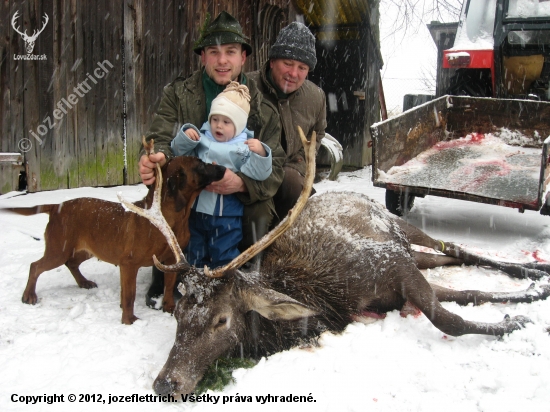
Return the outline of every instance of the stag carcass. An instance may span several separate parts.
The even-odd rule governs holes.
[[[381,313],[402,308],[407,301],[421,310],[437,328],[450,335],[456,336],[469,333],[502,335],[520,328],[529,320],[524,317],[507,318],[494,324],[467,321],[443,308],[439,301],[451,298],[464,303],[533,301],[550,295],[549,285],[514,293],[491,293],[475,291],[455,292],[440,287],[432,288],[419,270],[409,242],[411,238],[431,239],[415,231],[407,233],[407,224],[367,197],[360,194],[331,192],[310,198],[305,208],[293,224],[265,250],[259,272],[244,273],[227,267],[219,271],[223,276],[218,278],[207,278],[194,268],[184,276],[181,289],[183,295],[176,308],[175,314],[178,323],[176,339],[167,361],[154,383],[154,389],[159,394],[192,392],[208,366],[219,356],[249,356],[257,358],[292,347],[326,330],[341,331],[357,316],[365,312]],[[441,249],[452,244],[441,243]]]

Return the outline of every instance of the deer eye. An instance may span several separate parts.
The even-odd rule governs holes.
[[[218,328],[224,326],[228,324],[228,317],[226,316],[220,316],[215,323],[214,327]]]

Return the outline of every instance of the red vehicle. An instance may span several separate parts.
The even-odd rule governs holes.
[[[520,101],[514,103],[499,99],[515,99],[550,102],[550,0],[464,0],[452,48],[443,50],[443,60],[439,66],[439,78],[444,79],[438,86],[438,96],[444,94],[451,95],[447,101],[453,101],[452,96],[493,97],[497,100],[492,102],[477,100],[467,101],[461,105],[462,99],[455,99],[457,106],[453,109],[445,109],[454,120],[459,112],[467,113],[475,107],[475,117],[482,125],[476,123],[475,130],[489,132],[495,123],[496,111],[505,110],[508,117],[512,116],[511,109],[517,108],[516,115],[528,107],[531,115],[521,120],[523,124],[514,126],[528,134],[530,129],[540,129],[541,122],[547,124],[548,103],[537,105],[522,105]],[[550,205],[546,204],[543,193],[539,193],[532,205],[503,198],[495,198],[482,194],[475,195],[442,189],[426,188],[413,185],[397,185],[378,177],[378,169],[373,172],[374,185],[386,188],[386,207],[395,214],[402,215],[413,207],[415,197],[433,194],[488,203],[508,204],[521,210],[542,207],[541,213],[550,215]],[[397,119],[388,125],[374,130],[380,137],[376,151],[377,139],[373,139],[374,165],[384,172],[386,167],[397,166],[405,159],[399,158],[394,165],[392,159],[385,159],[382,138],[392,136],[391,128],[400,122],[410,128],[408,110],[403,118]],[[420,111],[415,112],[411,121],[418,128],[434,132],[427,119],[419,115]],[[542,185],[546,188],[547,169],[545,161],[542,170]],[[431,136],[422,136],[420,140],[428,144],[433,140]],[[511,122],[501,119],[501,126],[512,126]],[[435,103],[425,110],[431,111],[439,103]],[[454,74],[444,72],[452,69]],[[410,151],[417,153],[414,146]],[[459,122],[452,128],[458,128]],[[549,150],[545,144],[544,151]]]
[[[466,0],[463,5],[453,48],[443,51],[442,69],[457,69],[450,82],[447,94],[505,98],[515,98],[546,101],[550,100],[549,82],[550,78],[550,0]]]

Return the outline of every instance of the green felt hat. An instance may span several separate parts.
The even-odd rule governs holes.
[[[241,44],[246,53],[247,56],[252,54],[252,48],[246,41],[249,39],[243,33],[242,28],[238,21],[228,13],[224,11],[217,16],[215,20],[210,23],[208,14],[199,38],[195,43],[193,49],[196,54],[200,54],[203,49],[208,46],[235,43]]]

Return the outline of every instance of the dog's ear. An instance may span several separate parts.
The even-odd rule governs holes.
[[[187,204],[187,201],[184,195],[184,190],[187,184],[187,177],[185,171],[179,170],[177,174],[168,178],[167,183],[168,195],[174,198],[177,212],[181,211]]]

